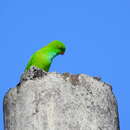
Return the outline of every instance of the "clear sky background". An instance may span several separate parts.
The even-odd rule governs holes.
[[[102,80],[109,83],[113,86],[113,91],[118,101],[120,121],[121,130],[130,130],[130,88],[129,84],[130,80],[130,0],[93,0],[89,1],[85,0],[47,0],[0,0],[0,114],[0,130],[3,130],[3,112],[2,107],[3,97],[9,88],[15,87],[19,80],[21,74],[24,70],[30,56],[37,50],[47,44],[53,40],[59,40],[65,43],[67,47],[66,55],[56,57],[51,67],[51,71],[63,72],[78,73],[84,73],[93,76],[98,76],[102,77]]]

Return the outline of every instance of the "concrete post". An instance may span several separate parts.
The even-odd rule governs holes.
[[[62,74],[51,72],[46,73],[39,69],[33,67],[27,72],[22,75],[20,83],[16,87],[9,90],[4,99],[4,112],[5,130],[119,130],[119,124],[118,117],[117,104],[114,95],[113,95],[111,86],[103,82],[98,78],[89,76],[82,74],[74,75],[67,73]]]

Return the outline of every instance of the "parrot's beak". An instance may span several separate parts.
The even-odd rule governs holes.
[[[59,53],[62,55],[65,53],[63,52]]]

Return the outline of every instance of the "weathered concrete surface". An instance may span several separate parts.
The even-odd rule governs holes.
[[[118,114],[116,101],[111,89],[111,86],[102,82],[97,78],[92,77],[82,74],[76,75],[72,75],[67,73],[63,74],[55,73],[46,73],[38,69],[32,68],[29,72],[23,75],[21,79],[21,83],[15,88],[10,89],[6,95],[4,99],[4,110],[5,130],[119,130]]]

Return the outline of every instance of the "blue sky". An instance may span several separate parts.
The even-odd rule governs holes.
[[[65,43],[67,47],[66,55],[56,57],[51,67],[50,71],[64,72],[77,73],[84,73],[93,76],[98,76],[102,77],[102,80],[109,83],[113,86],[113,91],[116,96],[118,103],[120,119],[120,124],[121,130],[130,130],[130,89],[129,85],[130,77],[129,75],[130,71],[130,13],[130,1],[126,0],[90,0],[92,1],[82,0],[77,1],[75,0],[63,0],[65,1],[57,0],[49,1],[41,0],[9,0],[0,0],[0,56],[1,54],[0,63],[0,73],[1,71],[0,80],[0,129],[3,130],[3,118],[2,107],[3,97],[9,88],[14,87],[19,81],[20,76],[24,69],[31,54],[37,50],[53,40],[59,40]]]

